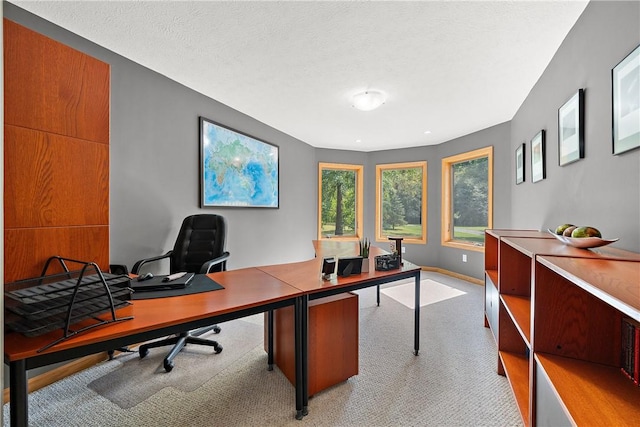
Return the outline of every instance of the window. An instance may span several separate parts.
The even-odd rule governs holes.
[[[403,237],[405,243],[426,243],[426,211],[427,165],[426,161],[417,162],[377,165],[376,170],[376,241],[387,241],[389,236]]]
[[[444,158],[442,162],[442,245],[480,251],[484,251],[484,230],[492,227],[492,165],[493,147],[488,147]]]
[[[358,239],[362,238],[363,216],[363,165],[319,163],[318,218],[318,239],[336,238],[351,239]]]

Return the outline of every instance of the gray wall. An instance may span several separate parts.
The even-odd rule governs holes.
[[[109,63],[112,69],[111,182],[111,261],[131,265],[135,260],[170,248],[182,218],[186,215],[199,212],[219,212],[227,217],[230,231],[228,248],[232,253],[231,268],[303,260],[314,256],[310,240],[316,239],[317,193],[317,162],[365,164],[365,235],[374,236],[375,182],[375,164],[423,160],[428,162],[428,245],[406,245],[406,258],[420,265],[439,267],[477,278],[483,276],[483,254],[440,246],[441,158],[490,145],[494,146],[494,226],[544,229],[566,221],[597,226],[607,236],[622,237],[617,247],[640,251],[640,182],[639,149],[616,157],[611,155],[611,102],[610,69],[640,42],[638,2],[591,2],[511,122],[505,123],[435,146],[367,153],[313,148],[304,143],[47,22],[7,3],[3,4],[6,17]],[[280,146],[280,209],[199,209],[198,204],[198,121],[201,115]],[[567,166],[559,167],[557,157],[557,109],[580,87],[586,88],[586,158]],[[529,140],[540,129],[547,130],[547,180],[531,184],[529,172],[525,183],[515,186],[514,157],[516,145]],[[468,263],[462,263],[462,252],[468,255]]]
[[[364,175],[364,234],[371,237],[375,236],[375,215],[376,165],[427,160],[427,244],[404,244],[406,250],[404,257],[412,262],[422,266],[434,266],[476,278],[481,278],[484,270],[484,252],[466,251],[441,246],[441,162],[442,158],[489,146],[494,146],[494,227],[506,228],[509,224],[510,216],[510,196],[508,180],[511,159],[509,155],[510,127],[509,123],[504,123],[439,145],[365,153],[331,150],[315,150],[318,162],[361,164],[365,166]],[[388,244],[377,242],[376,245],[388,250]],[[462,262],[462,253],[467,254],[467,263]]]
[[[368,153],[315,149],[306,144],[45,21],[11,4],[2,2],[5,17],[111,64],[112,77],[111,143],[111,262],[131,265],[135,260],[170,248],[183,216],[199,212],[219,212],[227,217],[230,231],[228,248],[232,253],[230,268],[304,260],[314,256],[310,240],[316,239],[317,193],[317,161],[365,164],[365,235],[374,236],[375,182],[375,164],[423,160],[428,161],[428,245],[407,245],[405,257],[419,265],[434,266],[479,278],[483,276],[483,254],[442,247],[440,243],[440,180],[441,158],[490,145],[494,145],[494,228],[544,228],[568,221],[597,226],[608,237],[621,237],[618,247],[640,252],[640,149],[618,156],[611,155],[611,69],[640,42],[640,2],[593,2],[589,4],[548,67],[511,122],[501,124],[436,146]],[[234,209],[202,210],[198,208],[198,119],[202,115],[280,146],[281,201],[279,210]],[[557,156],[557,110],[579,87],[586,88],[586,158],[560,168]],[[531,139],[540,129],[547,129],[547,179],[533,185],[527,173],[527,182],[515,186],[514,157],[516,145]],[[468,263],[462,264],[461,253],[468,253]]]
[[[640,43],[640,1],[628,2],[591,2],[566,38],[543,74],[511,121],[511,154],[515,155],[516,146],[527,141],[527,163],[526,182],[516,186],[514,167],[510,174],[512,199],[511,212],[511,225],[515,228],[534,228],[545,229],[567,222],[598,227],[605,237],[619,237],[616,247],[640,252],[640,150],[635,150],[616,156],[612,155],[612,109],[611,69]],[[558,163],[558,127],[557,110],[580,88],[585,88],[585,158],[561,167]],[[533,184],[530,178],[530,140],[541,128],[546,130],[546,155],[547,179]]]
[[[162,253],[171,249],[183,217],[195,213],[220,213],[226,217],[229,231],[227,248],[232,254],[229,264],[230,268],[298,261],[311,258],[314,254],[311,240],[315,238],[317,192],[315,183],[317,175],[314,165],[315,151],[308,145],[154,72],[37,17],[11,4],[3,2],[5,17],[108,63],[111,67],[111,165],[110,237],[111,262],[132,265],[137,259]],[[280,209],[199,209],[199,145],[198,116],[203,116],[280,146]]]

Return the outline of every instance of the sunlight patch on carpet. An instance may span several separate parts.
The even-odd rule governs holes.
[[[430,279],[425,279],[420,281],[420,307],[439,302],[462,295],[467,293],[443,284]],[[381,289],[381,292],[413,310],[415,304],[415,287],[413,283],[409,283]]]

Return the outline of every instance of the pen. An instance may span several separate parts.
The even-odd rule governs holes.
[[[195,275],[195,273],[192,273],[190,277],[185,281],[185,286],[189,284],[191,282]]]

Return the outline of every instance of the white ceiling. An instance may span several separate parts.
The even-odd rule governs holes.
[[[370,151],[436,144],[511,120],[589,1],[389,1],[385,2],[353,1],[257,1],[33,1],[11,0],[14,4],[307,143],[316,147]],[[387,102],[377,110],[362,113],[351,106],[350,96],[357,92],[375,88],[388,93]]]

